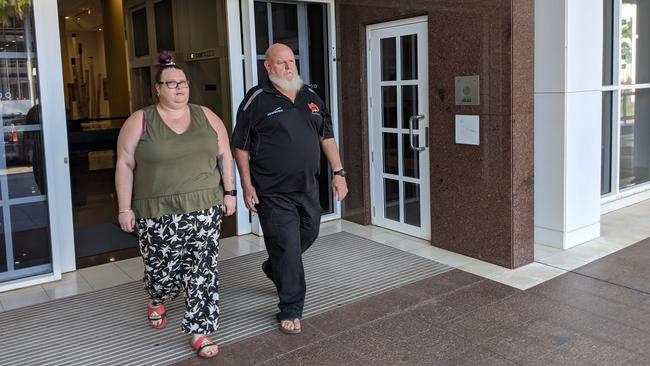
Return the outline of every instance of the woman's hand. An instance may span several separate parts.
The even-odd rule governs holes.
[[[235,213],[236,209],[237,201],[235,196],[228,195],[224,195],[224,214],[225,216],[229,216]]]
[[[126,232],[133,232],[135,228],[135,215],[133,211],[129,210],[124,212],[119,213],[118,218],[119,223],[122,230]]]

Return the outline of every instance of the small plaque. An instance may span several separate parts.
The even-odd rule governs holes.
[[[455,140],[456,144],[479,145],[480,141],[479,120],[479,115],[455,115]]]
[[[459,76],[455,77],[455,101],[456,105],[480,105],[479,94],[479,75],[473,75],[471,76]]]

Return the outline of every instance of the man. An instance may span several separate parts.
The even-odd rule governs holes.
[[[279,314],[280,330],[289,334],[300,333],[306,286],[302,258],[302,253],[309,248],[318,236],[321,212],[317,176],[319,172],[321,147],[334,172],[332,187],[340,202],[344,199],[348,191],[343,168],[334,138],[329,114],[323,102],[312,89],[304,85],[297,72],[293,51],[285,44],[274,44],[267,50],[264,65],[268,75],[260,84],[249,91],[239,107],[233,141],[236,162],[240,173],[246,207],[259,215],[269,259],[262,264],[266,276],[274,282],[279,296]]]

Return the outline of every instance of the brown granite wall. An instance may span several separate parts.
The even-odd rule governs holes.
[[[432,245],[511,268],[533,261],[533,18],[534,0],[409,0],[396,2],[391,0],[337,0],[336,4],[340,109],[341,146],[351,192],[344,204],[343,218],[364,224],[370,224],[370,187],[369,180],[365,25],[428,14],[428,25],[430,153]],[[480,146],[458,145],[454,142],[454,114],[480,114]],[[454,100],[454,76],[479,75],[481,105],[477,106],[456,106]]]

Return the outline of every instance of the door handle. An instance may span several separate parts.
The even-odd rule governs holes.
[[[417,152],[423,151],[427,148],[425,147],[418,147],[414,146],[413,141],[413,121],[417,119],[422,119],[426,117],[423,115],[414,115],[409,118],[409,142],[410,148],[414,151],[419,151]]]

